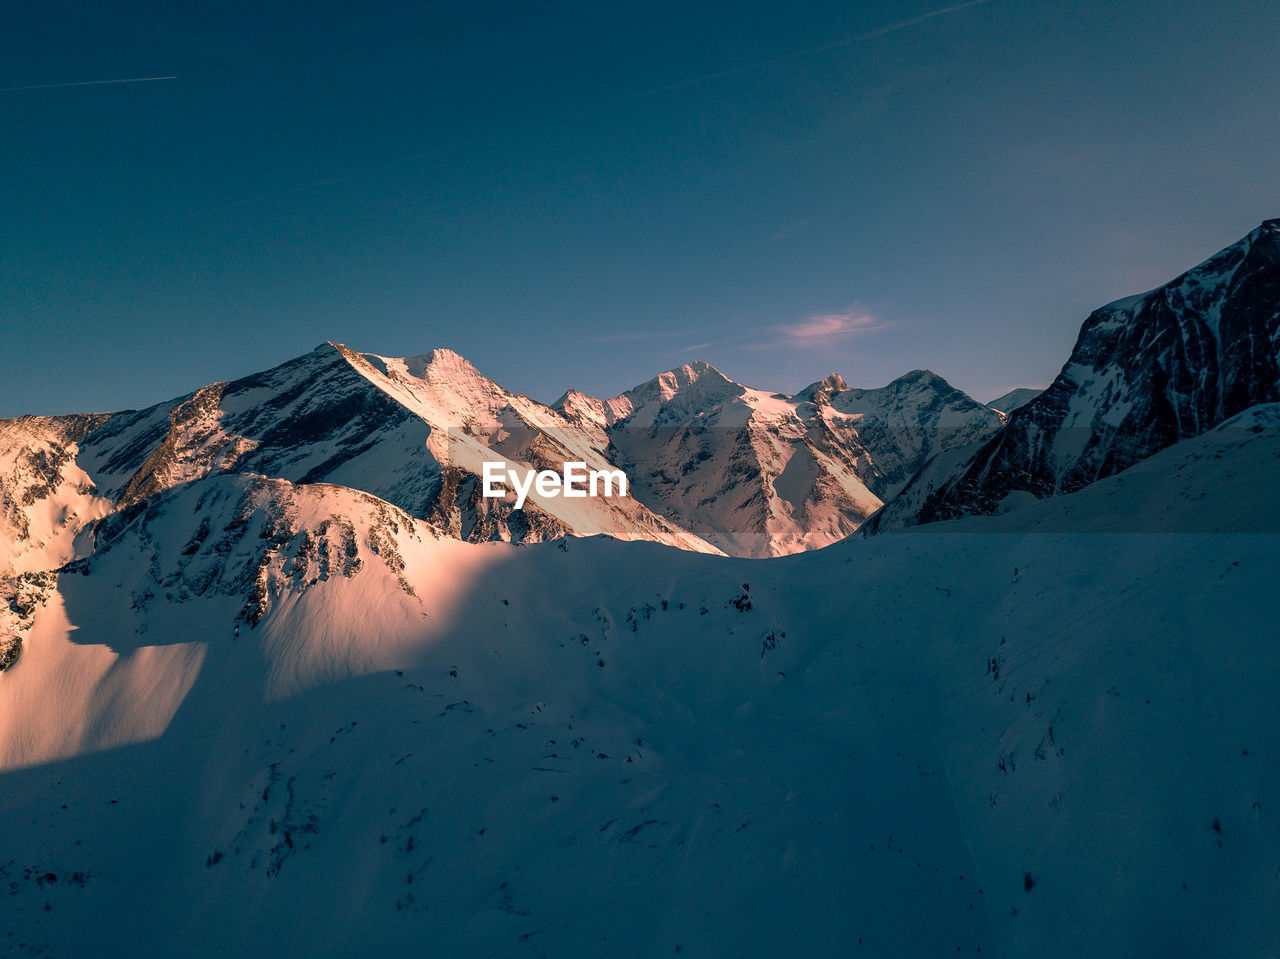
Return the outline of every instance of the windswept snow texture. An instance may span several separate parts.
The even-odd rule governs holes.
[[[1,940],[8,955],[319,955],[616,956],[945,955],[1028,956],[1269,955],[1280,949],[1279,707],[1272,593],[1280,567],[1280,536],[1249,534],[1034,533],[1070,504],[1119,516],[1150,508],[1153,488],[1218,489],[1216,504],[1239,529],[1276,502],[1280,414],[1269,407],[1239,428],[1185,442],[1104,484],[1027,508],[1013,533],[1010,516],[939,525],[762,563],[596,537],[518,547],[460,542],[371,495],[336,486],[214,475],[156,494],[97,525],[95,551],[59,572],[38,609],[23,658],[0,678]],[[1202,506],[1192,495],[1171,506],[1194,515]]]
[[[1071,357],[1048,390],[1010,414],[1007,426],[967,459],[946,470],[933,463],[869,524],[868,529],[885,529],[967,515],[996,513],[1027,497],[1038,498],[1073,491],[1126,468],[1180,440],[1201,434],[1254,405],[1280,401],[1280,220],[1269,220],[1232,245],[1163,287],[1101,307],[1086,319]]]
[[[585,429],[596,430],[612,458],[630,471],[634,495],[653,510],[732,555],[758,557],[782,555],[829,545],[848,535],[935,452],[988,439],[1003,423],[1002,415],[977,402],[929,371],[914,371],[877,390],[852,389],[835,373],[792,396],[762,392],[740,384],[700,361],[667,372],[613,399],[600,400],[571,390],[554,406]]]

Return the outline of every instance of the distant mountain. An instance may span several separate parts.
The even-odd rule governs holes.
[[[701,362],[681,367],[604,402],[572,391],[552,408],[502,388],[457,354],[444,349],[397,360],[326,342],[305,355],[231,382],[210,384],[188,395],[139,411],[59,417],[25,417],[0,423],[0,670],[15,661],[39,599],[53,582],[53,570],[94,551],[95,536],[171,492],[214,476],[268,477],[304,487],[325,483],[369,494],[459,540],[526,542],[603,534],[626,540],[646,540],[696,551],[772,556],[828,545],[852,533],[906,475],[937,450],[991,434],[999,417],[927,372],[912,373],[879,390],[852,390],[835,374],[791,397],[749,389]],[[486,459],[557,469],[566,461],[584,461],[592,468],[626,467],[633,485],[626,499],[565,499],[532,493],[523,510],[481,495],[479,472]]]
[[[856,389],[845,386],[839,378],[823,380],[797,395],[811,398],[816,407],[831,409],[827,419],[845,423],[857,433],[859,441],[870,457],[869,485],[883,498],[890,498],[932,455],[986,439],[1002,426],[1005,419],[929,370],[915,370],[878,389]]]
[[[1025,405],[1039,395],[1043,390],[1028,388],[1016,388],[990,401],[986,405],[991,408],[1007,415],[1017,408]]]
[[[612,399],[598,399],[571,390],[552,406],[605,444],[609,458],[630,470],[634,495],[649,508],[733,555],[767,557],[828,545],[852,533],[881,502],[934,452],[989,437],[1004,419],[926,370],[910,373],[877,390],[852,389],[835,373],[792,396],[753,389],[736,382],[706,363],[696,362],[666,372]]]
[[[26,418],[2,424],[0,462],[15,462],[8,479],[0,479],[0,495],[32,500],[24,485],[39,481],[55,464],[73,464],[76,489],[51,501],[92,494],[98,514],[138,502],[184,483],[215,474],[258,474],[305,484],[325,481],[368,492],[463,539],[532,542],[569,535],[609,534],[623,539],[648,539],[694,550],[713,548],[654,514],[633,499],[550,499],[533,493],[523,511],[513,511],[508,503],[482,497],[477,476],[483,459],[505,459],[536,466],[579,460],[606,467],[591,438],[558,414],[524,396],[504,390],[456,353],[443,349],[408,359],[389,359],[327,342],[306,355],[243,379],[206,386],[192,394],[141,411],[63,420]],[[41,497],[57,492],[45,482]],[[11,517],[23,507],[10,504]]]
[[[898,496],[867,525],[868,532],[968,515],[995,513],[1032,499],[1073,491],[1128,467],[1182,439],[1197,436],[1251,406],[1280,400],[1280,220],[1268,220],[1237,242],[1162,287],[1103,306],[1086,320],[1068,362],[1048,389],[1010,414],[1006,427],[965,456],[954,451],[929,463]]]

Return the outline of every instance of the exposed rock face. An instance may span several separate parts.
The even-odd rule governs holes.
[[[77,555],[76,538],[85,525],[111,511],[111,503],[99,495],[94,483],[76,461],[80,441],[107,418],[105,414],[49,417],[28,416],[0,422],[0,672],[16,664],[36,613],[53,588],[56,578],[53,571]]]
[[[931,463],[868,527],[873,530],[930,522],[970,514],[991,514],[1018,500],[1070,492],[1126,468],[1180,440],[1199,435],[1253,405],[1280,400],[1280,220],[1269,220],[1234,244],[1161,288],[1106,305],[1086,319],[1071,357],[1050,387],[1029,403],[1013,411],[1005,428],[960,463]]]

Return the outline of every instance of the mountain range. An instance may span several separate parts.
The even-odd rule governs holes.
[[[755,390],[694,362],[605,400],[570,391],[550,407],[505,390],[447,349],[395,360],[328,343],[283,365],[142,410],[0,422],[0,951],[15,955],[383,955],[414,951],[477,956],[1076,955],[1268,955],[1280,950],[1278,668],[1269,591],[1280,569],[1279,221],[1270,221],[1171,284],[1092,313],[1061,373],[1044,393],[979,404],[931,372],[913,371],[878,389],[854,389],[834,374],[792,395]],[[522,512],[478,494],[479,463],[491,457],[542,468],[572,459],[628,471],[631,495],[614,500],[538,498]]]
[[[327,482],[370,493],[462,540],[526,543],[596,534],[742,556],[772,556],[827,545],[849,534],[933,453],[993,436],[1004,415],[976,402],[932,373],[916,370],[878,390],[852,390],[835,374],[791,397],[747,388],[704,363],[690,363],[604,402],[571,391],[550,407],[504,389],[456,353],[442,349],[402,360],[359,353],[339,344],[324,343],[308,354],[240,380],[212,384],[142,411],[0,420],[0,502],[16,569],[28,571],[18,553],[30,554],[36,568],[51,569],[74,555],[73,540],[86,523],[180,485],[219,474],[258,474],[304,484]],[[481,496],[479,477],[485,459],[560,470],[566,461],[625,468],[632,480],[629,498],[574,500],[533,495],[523,509]]]

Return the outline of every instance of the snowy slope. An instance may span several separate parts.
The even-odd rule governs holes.
[[[991,408],[1006,415],[1029,402],[1040,394],[1042,390],[1030,388],[1016,388],[990,401],[986,405]]]
[[[885,529],[965,515],[995,513],[1028,494],[1036,498],[1074,490],[1119,471],[1176,442],[1209,430],[1253,405],[1280,401],[1280,220],[1269,220],[1234,244],[1159,289],[1103,306],[1085,321],[1071,356],[1049,389],[1011,413],[1007,426],[950,474],[943,477],[935,463],[927,468],[927,482],[914,481],[870,523],[873,529]]]
[[[976,529],[981,531],[1199,533],[1280,533],[1280,502],[1266,492],[1266,485],[1280,479],[1280,404],[1264,404],[1252,407],[1206,433],[1181,442],[1138,462],[1128,469],[1085,486],[1074,494],[1037,501],[1025,496],[1024,505],[996,516],[972,516],[948,523],[945,529]]]
[[[1052,534],[1065,503],[1123,518],[1149,508],[1157,490],[1184,489],[1160,528],[1193,528],[1211,486],[1223,530],[1274,514],[1280,463],[1274,407],[1167,452],[1103,484],[1002,517],[939,525],[763,563],[599,538],[516,547],[459,542],[366,493],[252,477],[208,477],[151,498],[99,525],[95,553],[64,571],[36,617],[23,660],[0,677],[0,821],[5,823],[0,939],[14,955],[437,955],[568,956],[984,955],[1025,956],[1271,955],[1280,949],[1280,828],[1271,799],[1280,787],[1280,713],[1270,594],[1280,563],[1277,534]]]
[[[0,421],[0,574],[54,569],[75,557],[74,536],[84,524],[105,514],[110,505],[96,495],[91,480],[75,461],[80,439],[106,417],[92,415],[63,417],[27,417]]]
[[[763,392],[737,383],[706,363],[696,362],[665,373],[609,401],[571,391],[553,405],[568,417],[607,440],[610,457],[630,469],[636,496],[650,508],[734,555],[758,557],[777,556],[828,545],[848,535],[934,452],[988,438],[1004,420],[928,371],[914,371],[877,390],[851,389],[836,373],[792,396]]]
[[[97,495],[91,480],[75,462],[79,440],[106,417],[88,415],[61,417],[26,417],[0,422],[0,671],[11,667],[21,655],[21,639],[32,623],[34,613],[54,582],[52,571],[78,556],[77,536],[85,525],[110,511],[111,503]]]

